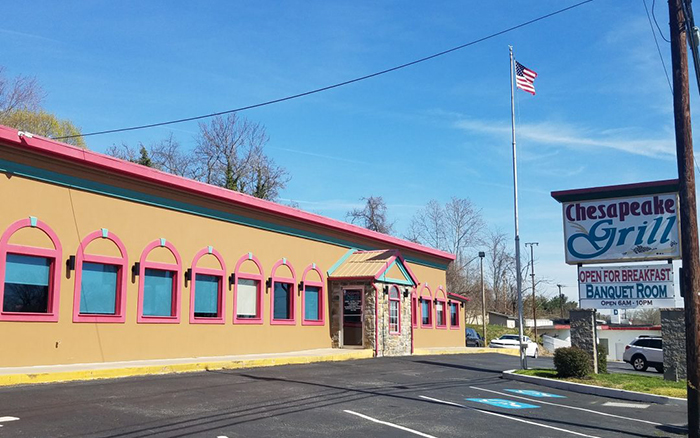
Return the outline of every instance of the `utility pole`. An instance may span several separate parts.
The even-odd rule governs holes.
[[[528,243],[524,243],[527,248],[529,246],[531,250],[531,273],[532,287],[533,309],[533,315],[534,333],[535,341],[536,343],[538,338],[537,333],[537,319],[536,306],[537,308],[536,299],[535,281],[534,260],[534,246],[538,246],[538,242],[532,242]]]
[[[484,346],[485,347],[487,342],[486,325],[486,308],[485,297],[484,278],[483,261],[485,256],[485,252],[481,251],[477,254],[480,258],[481,283],[482,305],[482,323]]]
[[[698,330],[700,327],[698,306],[700,302],[700,272],[697,221],[697,211],[695,193],[694,164],[689,96],[686,23],[683,8],[690,9],[690,4],[684,0],[669,0],[669,12],[673,81],[673,100],[677,159],[679,179],[679,188],[680,214],[683,269],[681,282],[683,289],[686,324],[687,391],[688,437],[693,438],[700,438],[700,363]]]
[[[564,319],[563,318],[564,310],[564,303],[563,296],[561,291],[562,287],[565,287],[565,285],[561,284],[557,284],[558,290],[559,288],[560,307],[560,318]]]

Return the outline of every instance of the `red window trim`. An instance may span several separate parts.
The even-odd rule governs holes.
[[[325,281],[324,276],[321,270],[319,270],[316,264],[314,263],[306,267],[302,275],[302,280],[303,288],[301,292],[301,310],[302,326],[320,326],[325,325]],[[317,320],[307,320],[305,311],[306,305],[306,290],[307,286],[318,287],[319,289],[318,309],[319,319]],[[315,271],[319,274],[320,282],[306,281],[307,274],[311,271]]]
[[[16,221],[7,228],[0,239],[0,321],[50,322],[57,322],[59,318],[60,287],[62,268],[60,261],[62,260],[62,247],[59,239],[55,232],[44,222],[31,217]],[[47,313],[7,312],[3,310],[5,282],[6,259],[8,253],[22,255],[44,257],[52,260],[49,276],[49,288],[47,308]],[[14,244],[9,244],[9,240],[15,232],[27,227],[36,228],[45,233],[53,243],[54,249],[34,247]]]
[[[397,286],[392,285],[389,291],[388,298],[389,306],[389,335],[401,335],[401,292]],[[391,331],[391,302],[397,302],[398,304],[397,325],[398,331]],[[398,297],[396,298],[391,298],[391,290],[396,290]]]
[[[420,324],[421,328],[433,328],[433,321],[434,323],[433,314],[433,310],[432,293],[427,283],[425,283],[422,288],[419,297],[423,301],[419,301],[420,307]],[[427,324],[423,323],[423,309],[422,302],[427,300],[429,309],[428,310],[428,315],[429,321]],[[427,292],[427,297],[426,294],[426,290]]]
[[[438,329],[447,329],[447,313],[446,315],[447,307],[447,300],[445,290],[441,284],[437,289],[435,293],[435,297],[436,305],[434,306],[435,320],[435,327]],[[443,312],[443,321],[441,322],[438,317],[438,313],[437,306],[440,302],[442,304]],[[442,299],[438,298],[441,293]]]
[[[448,301],[448,305],[450,310],[450,329],[451,329],[455,330],[460,329],[461,325],[460,310],[460,303],[456,301]],[[457,325],[453,325],[451,321],[451,313],[452,306],[456,306]]]
[[[233,296],[233,324],[263,324],[264,306],[263,292],[264,284],[264,271],[262,265],[256,256],[249,252],[240,257],[235,266],[233,284],[234,291]],[[257,318],[238,318],[237,313],[237,305],[238,279],[256,280],[258,285],[257,290]],[[259,274],[244,273],[240,272],[240,268],[245,262],[251,260],[258,268]]]
[[[222,255],[210,245],[197,253],[192,261],[190,283],[190,297],[189,324],[225,324],[225,312],[226,296],[224,284],[226,276],[226,266]],[[195,313],[196,275],[199,274],[214,276],[219,278],[218,293],[218,315],[215,317],[196,317]],[[213,255],[219,262],[221,269],[214,269],[201,267],[197,267],[198,261],[204,256],[209,254]]]
[[[271,272],[270,295],[270,325],[296,325],[296,293],[297,289],[296,282],[296,276],[295,271],[291,263],[290,264],[286,258],[281,259],[273,265]],[[285,283],[291,285],[290,292],[290,311],[291,319],[274,319],[274,291],[276,283]],[[283,265],[287,266],[292,274],[292,278],[276,276],[277,268]]]
[[[174,246],[169,242],[164,239],[156,239],[147,245],[140,257],[139,282],[137,312],[137,323],[155,323],[178,324],[180,321],[181,307],[181,284],[182,264],[180,255]],[[173,283],[173,295],[172,306],[173,316],[149,316],[143,315],[143,301],[145,274],[145,269],[153,269],[174,272]],[[150,252],[157,247],[165,247],[172,253],[176,260],[176,264],[163,263],[147,261],[147,257]]]
[[[412,309],[411,320],[412,328],[418,328],[419,324],[419,307],[418,309],[419,304],[416,289],[414,286],[411,293],[411,311]]]
[[[73,322],[78,323],[84,322],[91,323],[124,323],[126,318],[126,295],[128,258],[126,249],[122,241],[113,233],[104,229],[95,231],[87,235],[80,243],[76,254],[74,295],[73,306]],[[80,305],[82,286],[83,262],[95,263],[118,266],[115,312],[113,315],[95,314],[80,314]],[[117,247],[122,257],[115,257],[92,254],[86,254],[85,249],[94,241],[103,238],[112,241]]]

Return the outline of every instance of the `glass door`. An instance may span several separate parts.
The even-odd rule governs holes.
[[[363,301],[363,289],[343,289],[343,346],[363,346],[363,329],[362,325]]]

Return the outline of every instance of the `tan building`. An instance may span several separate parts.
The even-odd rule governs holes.
[[[376,356],[410,354],[416,347],[464,346],[462,299],[445,291],[445,272],[454,255],[285,206],[183,178],[0,126],[0,291],[0,367],[220,356],[331,348],[361,348],[373,350]]]

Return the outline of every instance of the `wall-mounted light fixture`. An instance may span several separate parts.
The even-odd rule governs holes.
[[[434,304],[436,305],[438,302],[439,301],[435,298],[433,301]]]
[[[272,279],[270,276],[266,281],[266,288],[269,289],[272,287]]]
[[[132,275],[134,276],[138,276],[140,272],[140,262],[135,262],[132,267]]]
[[[75,270],[76,262],[76,257],[73,255],[72,255],[67,259],[66,264],[66,266],[69,271],[73,271]]]
[[[298,285],[298,295],[301,295],[301,291],[304,289],[304,282],[302,281],[300,281]]]
[[[229,290],[235,283],[235,273],[231,273],[229,277],[228,278],[229,286]]]
[[[383,290],[384,294],[388,294],[389,292],[389,287],[388,285],[384,285]]]
[[[191,282],[192,278],[192,270],[193,269],[189,268],[184,272],[185,287],[187,287],[189,282]]]
[[[408,288],[405,288],[403,294],[403,295],[405,298],[409,296],[409,292]]]

